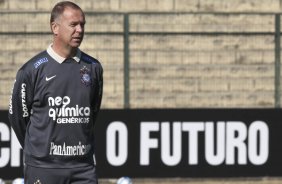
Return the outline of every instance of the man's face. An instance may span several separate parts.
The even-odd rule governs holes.
[[[83,39],[84,33],[85,18],[83,13],[79,10],[70,8],[66,8],[61,16],[54,23],[58,25],[57,26],[56,30],[53,30],[56,36],[56,38],[63,46],[68,47],[75,48],[79,47]]]

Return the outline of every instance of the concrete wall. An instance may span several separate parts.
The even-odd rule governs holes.
[[[259,0],[164,0],[146,0],[142,1],[122,0],[104,0],[86,1],[76,1],[87,13],[86,35],[81,49],[99,59],[104,67],[104,73],[105,87],[102,108],[123,108],[123,79],[124,45],[123,30],[124,18],[122,13],[130,11],[129,21],[131,34],[129,39],[130,57],[130,104],[132,108],[160,108],[227,107],[274,107],[274,35],[268,34],[275,31],[274,14],[213,14],[203,12],[279,12],[281,8],[281,0],[271,0],[267,1]],[[49,32],[49,11],[57,1],[37,0],[0,0],[0,19],[1,23],[0,32],[0,41],[2,45],[0,49],[0,109],[8,109],[10,91],[17,69],[31,57],[48,46],[52,40],[52,36]],[[227,34],[211,34],[214,32],[224,32]],[[167,12],[172,14],[153,13],[149,12]],[[238,33],[258,33],[262,34],[240,34]],[[161,34],[150,34],[155,31]],[[92,34],[97,31],[101,34]],[[144,12],[149,14],[136,13]]]
[[[183,11],[187,12],[209,11],[240,12],[244,11],[253,12],[277,12],[281,11],[281,0],[218,0],[92,0],[74,0],[74,2],[80,4],[83,9],[87,11],[93,11],[97,12],[104,11],[119,11],[123,12],[142,11],[172,11],[176,12]],[[49,11],[52,7],[59,0],[0,0],[0,10],[15,10],[30,11],[34,10],[45,11]]]

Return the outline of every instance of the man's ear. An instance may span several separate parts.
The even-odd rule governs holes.
[[[51,24],[51,29],[54,35],[57,35],[58,33],[58,31],[59,27],[57,23],[53,22]]]

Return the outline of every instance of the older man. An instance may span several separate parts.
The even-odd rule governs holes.
[[[79,48],[84,36],[85,16],[81,8],[77,5],[68,1],[63,1],[55,5],[51,13],[50,24],[53,35],[53,43],[45,50],[35,56],[23,65],[18,71],[11,98],[9,113],[10,122],[24,151],[25,164],[24,171],[25,183],[31,184],[35,183],[40,184],[72,184],[76,183],[83,184],[94,184],[98,183],[96,174],[96,170],[93,157],[94,153],[94,123],[101,105],[103,80],[102,76],[103,70],[101,65],[97,60],[83,52]]]

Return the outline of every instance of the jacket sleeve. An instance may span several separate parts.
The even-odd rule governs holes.
[[[94,123],[96,119],[101,106],[103,90],[103,69],[100,63],[99,64],[96,70],[96,81],[94,99],[93,104],[92,104],[94,108],[94,118],[95,116]]]
[[[22,147],[23,149],[24,147],[24,143],[26,128],[28,123],[30,119],[31,110],[32,98],[32,88],[31,81],[30,77],[26,74],[24,70],[20,69],[17,74],[13,89],[12,90],[12,94],[10,100],[10,104],[8,118],[9,116],[9,121]]]

